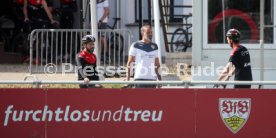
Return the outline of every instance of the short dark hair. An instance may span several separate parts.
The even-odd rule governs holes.
[[[144,24],[141,28],[140,30],[142,34],[143,31],[144,33],[144,29],[147,28],[151,28],[153,27],[149,24]]]
[[[237,44],[238,43],[240,43],[240,40],[233,40],[233,42]]]

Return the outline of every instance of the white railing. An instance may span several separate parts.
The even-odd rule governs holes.
[[[223,85],[257,85],[261,86],[268,85],[275,85],[276,87],[276,81],[225,81],[227,82],[219,81],[92,81],[88,84],[148,84],[167,85],[178,85],[179,87],[188,88],[191,86],[200,85],[216,85],[214,84]],[[44,84],[84,84],[84,81],[46,81],[38,80],[34,80],[32,81],[0,81],[0,84],[31,84],[37,86],[37,87]]]

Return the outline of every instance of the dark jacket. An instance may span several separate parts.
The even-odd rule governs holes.
[[[84,80],[84,78],[88,77],[90,81],[93,80],[99,80],[99,78],[97,70],[97,65],[96,67],[97,60],[95,54],[91,53],[89,53],[83,50],[83,51],[79,53],[76,57],[76,62],[78,73],[78,80]],[[80,87],[83,88],[94,87],[94,85],[89,86],[81,84]]]

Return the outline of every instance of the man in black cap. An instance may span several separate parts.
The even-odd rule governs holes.
[[[250,56],[249,52],[245,46],[240,45],[240,32],[236,29],[229,29],[226,35],[228,43],[232,49],[231,53],[230,54],[230,58],[228,63],[221,74],[218,80],[219,81],[224,81],[222,80],[228,81],[231,77],[231,76],[235,75],[235,81],[252,81],[252,73],[251,69]],[[234,88],[251,88],[251,85],[234,85]],[[218,85],[213,86],[216,87],[218,87]]]
[[[78,73],[78,80],[84,80],[84,83],[86,84],[79,84],[80,88],[90,88],[101,87],[101,85],[90,84],[88,83],[92,80],[97,81],[99,80],[99,76],[96,67],[97,69],[96,63],[97,65],[97,58],[95,54],[93,53],[95,46],[94,47],[95,38],[91,35],[87,35],[82,38],[83,50],[77,55],[76,60],[77,67]]]

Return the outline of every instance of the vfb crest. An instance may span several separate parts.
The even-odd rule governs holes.
[[[220,98],[219,101],[219,109],[221,118],[229,130],[235,134],[236,133],[244,126],[248,119],[250,114],[251,103],[251,99],[249,98],[232,98],[234,99],[228,98]]]

